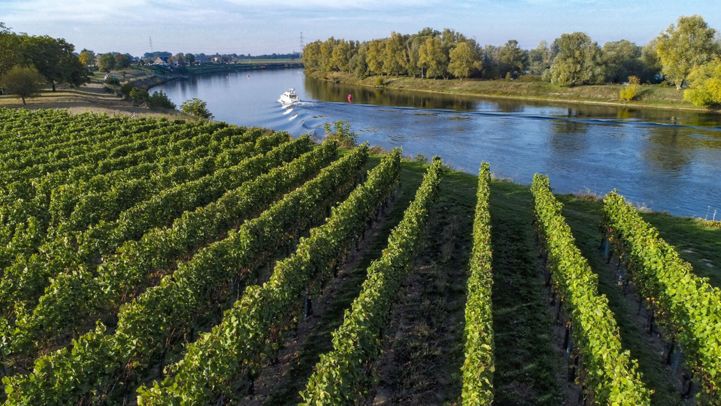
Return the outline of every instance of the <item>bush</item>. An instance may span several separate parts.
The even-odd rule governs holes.
[[[147,103],[150,97],[147,91],[144,89],[133,87],[129,92],[129,96],[134,103],[136,104],[140,104]]]
[[[620,100],[627,102],[634,100],[638,96],[640,92],[640,79],[635,76],[630,76],[628,79],[628,84],[624,85],[622,89],[620,90],[619,95]]]
[[[325,134],[325,138],[335,141],[341,146],[346,147],[352,147],[356,144],[357,134],[351,131],[349,123],[342,121],[336,121],[332,126],[330,122],[324,125]]]
[[[197,98],[193,98],[182,103],[181,107],[181,111],[189,115],[197,117],[203,119],[212,119],[213,115],[207,108],[207,103]]]
[[[176,106],[168,97],[163,91],[158,91],[149,96],[147,101],[148,105],[151,109],[161,108],[170,109],[175,109]]]
[[[684,93],[684,99],[699,107],[708,107],[721,106],[721,58],[716,58],[715,60],[706,64],[697,67],[692,70],[689,76],[689,81],[690,87]]]

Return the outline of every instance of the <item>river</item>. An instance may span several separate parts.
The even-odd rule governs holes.
[[[306,78],[302,70],[276,70],[232,73],[199,77],[166,83],[152,90],[164,90],[177,105],[194,96],[204,100],[217,120],[248,126],[256,126],[288,131],[294,135],[309,133],[322,138],[324,123],[342,120],[350,122],[360,141],[387,148],[402,147],[405,156],[441,156],[451,167],[475,174],[481,162],[488,161],[495,176],[529,184],[535,172],[549,174],[554,191],[565,193],[590,193],[601,195],[616,189],[637,205],[678,215],[711,218],[717,209],[716,219],[721,218],[721,116],[703,113],[601,106],[571,105],[471,98],[349,87]],[[289,87],[294,87],[303,102],[285,110],[277,101],[278,96]],[[353,104],[345,102],[348,93],[353,94]]]

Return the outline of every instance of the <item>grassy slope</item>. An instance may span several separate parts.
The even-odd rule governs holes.
[[[384,88],[471,96],[574,103],[596,104],[673,109],[683,109],[704,111],[683,100],[683,94],[672,87],[664,85],[643,85],[637,101],[626,103],[619,101],[619,91],[623,85],[612,84],[608,85],[595,85],[572,87],[563,87],[540,81],[475,80],[471,79],[463,80],[452,79],[446,80],[433,80],[404,77],[383,77]],[[324,77],[329,80],[354,85],[377,87],[380,77],[370,77],[363,79],[359,79],[350,74],[335,72]]]

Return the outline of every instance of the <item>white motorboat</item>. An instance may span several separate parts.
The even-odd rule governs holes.
[[[300,100],[297,95],[294,89],[292,88],[279,95],[281,97],[277,100],[284,106],[289,106],[297,103],[301,101]]]

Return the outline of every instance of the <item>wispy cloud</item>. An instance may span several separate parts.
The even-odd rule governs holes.
[[[540,39],[551,40],[561,33],[579,30],[587,32],[600,42],[624,37],[639,42],[646,42],[681,15],[703,14],[712,26],[721,29],[721,15],[718,11],[718,0],[697,0],[681,2],[673,0],[498,0],[186,0],[0,0],[0,19],[17,31],[65,37],[79,46],[100,50],[118,50],[141,53],[147,50],[151,35],[155,46],[177,51],[282,52],[299,49],[298,32],[303,31],[307,40],[333,36],[354,39],[367,39],[386,35],[392,31],[413,32],[426,26],[437,28],[454,28],[484,43],[500,44],[511,38],[517,39],[525,46],[534,46]]]

